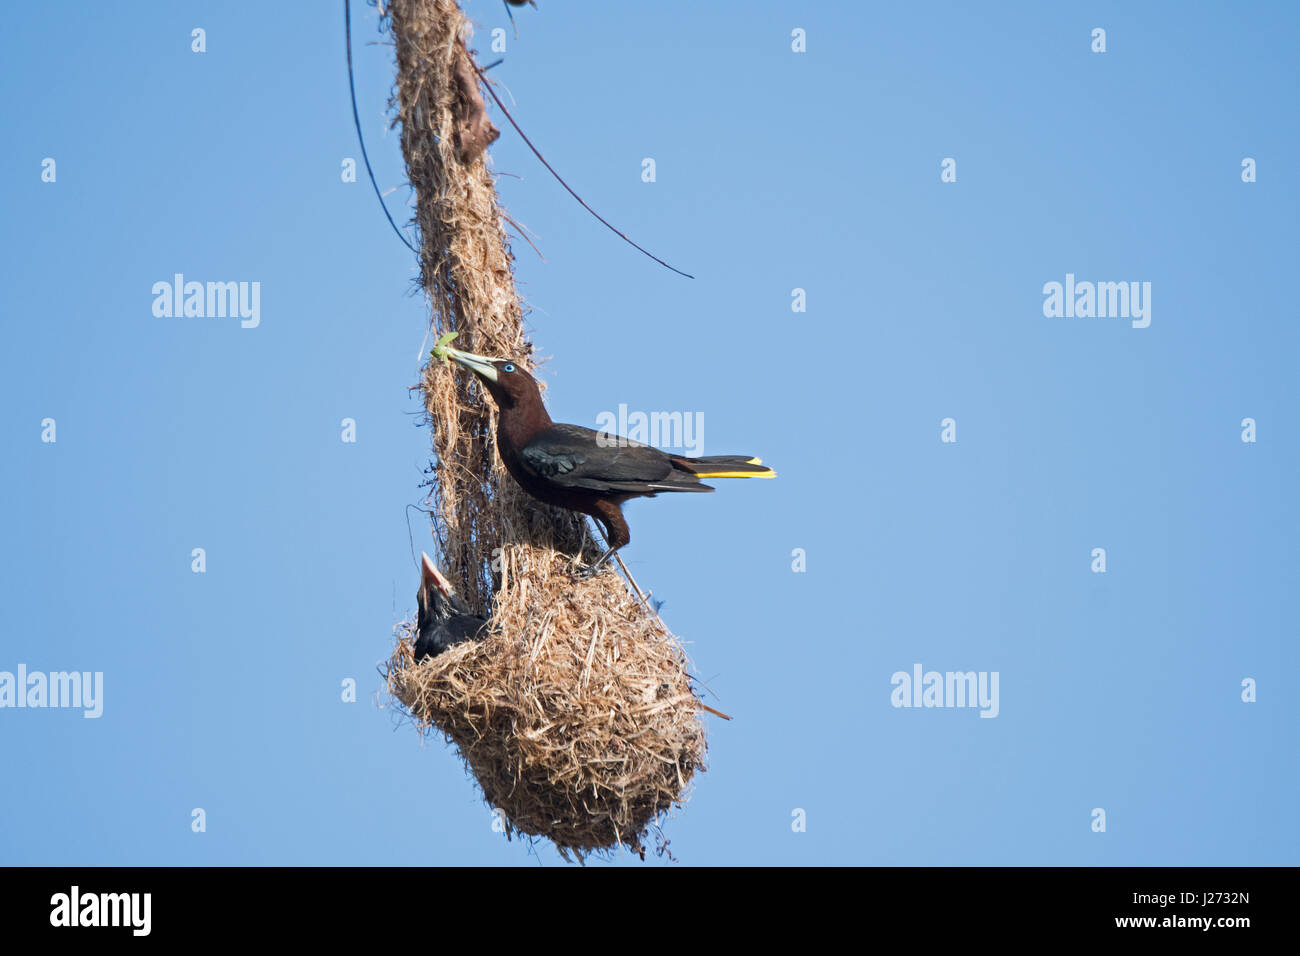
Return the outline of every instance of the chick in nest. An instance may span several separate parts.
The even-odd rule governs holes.
[[[417,593],[417,636],[414,648],[414,659],[417,664],[426,657],[436,656],[453,646],[468,641],[481,641],[488,634],[488,620],[471,613],[465,602],[455,592],[447,578],[440,573],[427,554],[422,553],[422,571],[420,588]]]

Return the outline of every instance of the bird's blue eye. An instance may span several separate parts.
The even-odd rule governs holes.
[[[502,369],[505,372],[509,373],[515,371],[515,366],[511,363],[506,363]]]

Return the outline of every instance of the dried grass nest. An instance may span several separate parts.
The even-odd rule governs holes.
[[[705,769],[706,744],[698,700],[688,677],[688,660],[675,638],[611,575],[575,581],[572,558],[548,549],[518,543],[504,549],[502,583],[494,607],[492,634],[481,642],[461,644],[416,665],[413,658],[414,624],[398,626],[398,643],[387,669],[387,690],[423,730],[438,729],[455,745],[482,788],[485,799],[503,812],[508,830],[550,839],[564,856],[627,846],[644,857],[646,836],[659,815],[682,803],[695,772]]]

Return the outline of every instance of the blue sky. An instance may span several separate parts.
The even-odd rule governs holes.
[[[561,4],[518,13],[518,39],[493,1],[467,6],[517,118],[578,193],[693,282],[653,265],[598,226],[542,169],[500,117],[493,155],[504,202],[546,260],[518,241],[518,275],[555,420],[593,425],[602,410],[681,411],[704,416],[706,454],[755,453],[777,480],[629,504],[629,564],[735,721],[710,723],[710,770],[665,830],[683,864],[1297,864],[1297,32],[1294,4]],[[0,555],[0,670],[103,672],[103,712],[0,708],[0,862],[49,864],[559,864],[497,833],[458,757],[439,741],[422,742],[375,701],[394,623],[414,608],[406,505],[419,501],[430,439],[409,386],[418,379],[428,311],[366,180],[344,183],[340,163],[358,157],[347,92],[341,3],[83,5],[61,21],[34,4],[10,9],[1,42],[6,547]],[[407,198],[396,131],[385,129],[392,72],[373,9],[353,5],[359,112],[381,187],[400,222]],[[154,316],[152,287],[182,272],[189,280],[259,282],[260,322]],[[924,670],[998,673],[999,714],[891,706],[891,676]],[[1151,283],[1151,322],[1045,316],[1043,285],[1076,280]],[[489,55],[490,30],[507,26],[507,52]],[[191,53],[191,29],[206,30],[206,53]],[[955,159],[957,182],[941,182],[941,161]]]

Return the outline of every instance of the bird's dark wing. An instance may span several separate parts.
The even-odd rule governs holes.
[[[659,491],[712,491],[692,475],[676,468],[668,454],[650,446],[576,425],[554,425],[534,437],[520,452],[526,467],[558,486],[591,490],[649,494]]]
[[[458,643],[469,640],[481,640],[487,636],[486,631],[487,622],[484,618],[473,615],[465,615],[452,618],[447,623],[447,630],[450,636],[450,644]]]

